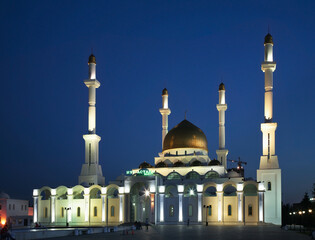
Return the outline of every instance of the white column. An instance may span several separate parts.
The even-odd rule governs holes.
[[[160,198],[160,222],[164,222],[164,193],[161,193],[159,194]]]
[[[239,192],[238,190],[237,194],[238,204],[238,220],[239,222],[243,222],[243,192]]]
[[[264,193],[263,191],[259,191],[258,193],[259,201],[259,222],[263,222],[264,221],[264,217],[263,215],[264,211],[263,207],[264,203]]]
[[[102,204],[102,222],[105,222],[106,220],[106,194],[101,194]]]
[[[198,222],[202,222],[202,193],[198,193]]]
[[[223,220],[223,215],[222,211],[223,205],[223,185],[221,184],[217,184],[217,188],[216,186],[217,191],[218,207],[218,222],[222,222]]]
[[[55,203],[56,199],[56,198],[55,194],[54,197],[52,194],[51,199],[51,223],[54,223],[55,222],[56,212],[56,201]]]
[[[85,217],[85,222],[89,222],[89,201],[90,199],[89,188],[85,188],[84,191],[84,201]]]
[[[120,206],[119,215],[119,222],[123,222],[123,218],[124,206],[123,208],[124,204],[124,194],[119,194],[119,201],[120,205],[118,206]]]
[[[33,221],[34,223],[38,222],[38,189],[34,189],[33,192],[34,210],[33,208]]]
[[[179,213],[178,218],[179,216],[179,222],[183,222],[183,193],[178,193],[179,201]]]

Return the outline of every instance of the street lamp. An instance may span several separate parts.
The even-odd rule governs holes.
[[[63,208],[66,210],[66,227],[70,226],[69,225],[68,220],[68,210],[71,210],[71,207],[66,208],[68,207]]]

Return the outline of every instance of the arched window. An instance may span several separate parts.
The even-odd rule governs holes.
[[[271,191],[271,182],[269,180],[268,185],[268,191]]]
[[[228,216],[232,216],[232,206],[230,205],[228,205]]]
[[[95,205],[94,210],[94,217],[97,217],[97,207]]]
[[[169,210],[169,216],[172,217],[174,216],[174,206],[172,205],[170,205]]]
[[[111,206],[111,217],[114,217],[115,215],[115,207],[113,206]]]
[[[192,204],[189,204],[188,209],[188,213],[189,217],[192,217],[193,215],[193,208]]]
[[[77,217],[80,217],[80,207],[78,207],[77,210]]]
[[[44,217],[47,218],[48,216],[48,210],[46,206],[44,209]]]
[[[253,214],[253,209],[251,204],[249,204],[248,207],[248,216],[252,216]]]
[[[212,205],[209,205],[208,212],[208,216],[212,216]]]
[[[167,180],[176,180],[174,179],[178,180],[176,179],[181,179],[181,176],[176,172],[172,172],[174,173],[170,173],[167,177]]]

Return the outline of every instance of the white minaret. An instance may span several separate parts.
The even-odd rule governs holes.
[[[105,185],[105,178],[103,177],[101,165],[100,167],[99,162],[99,142],[102,138],[96,134],[96,106],[95,108],[96,100],[96,88],[100,87],[100,82],[96,78],[96,62],[95,55],[91,54],[88,61],[89,69],[89,79],[84,81],[85,85],[89,88],[89,96],[88,125],[88,134],[83,135],[85,142],[85,162],[82,166],[81,173],[79,177],[79,184],[95,185],[93,184]]]
[[[264,211],[264,216],[265,222],[280,225],[281,223],[281,170],[279,167],[278,158],[275,153],[275,131],[277,127],[277,123],[273,121],[273,73],[276,68],[276,64],[273,60],[273,43],[272,36],[268,33],[265,37],[264,45],[265,47],[264,61],[261,66],[262,71],[265,73],[265,93],[264,112],[265,122],[261,124],[261,130],[263,134],[262,145],[262,150],[263,154],[260,159],[260,166],[257,172],[257,180],[264,183],[265,188]]]
[[[225,112],[227,109],[227,105],[225,101],[225,86],[222,82],[219,86],[219,102],[216,106],[219,113],[219,149],[216,151],[217,155],[218,161],[222,162],[221,163],[225,168],[226,170],[227,166],[227,157],[228,151],[229,150],[225,149]]]
[[[163,148],[164,139],[168,131],[168,115],[170,115],[171,111],[168,107],[168,92],[166,88],[164,88],[162,92],[162,108],[159,109],[160,112],[162,116],[162,150]]]

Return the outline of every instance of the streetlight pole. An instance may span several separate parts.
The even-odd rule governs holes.
[[[208,210],[210,206],[203,205],[205,206],[203,206],[205,210],[206,224],[207,227],[208,225],[208,213],[207,215],[208,211],[207,208]]]

